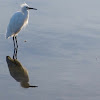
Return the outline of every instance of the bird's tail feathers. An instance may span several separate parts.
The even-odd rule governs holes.
[[[6,39],[9,39],[10,37],[8,34],[10,33],[6,33],[5,36]]]

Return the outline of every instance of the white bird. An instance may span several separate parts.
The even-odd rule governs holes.
[[[15,48],[16,48],[15,45],[15,43],[18,49],[17,38],[18,32],[26,25],[28,24],[29,14],[29,9],[38,10],[36,8],[32,8],[30,7],[25,3],[21,5],[21,11],[17,11],[11,18],[7,28],[6,37],[6,38],[13,37],[14,47]],[[15,41],[16,39],[16,43]]]

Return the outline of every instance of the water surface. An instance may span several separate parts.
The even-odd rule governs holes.
[[[0,64],[1,68],[0,73],[0,97],[4,100],[8,99],[10,100],[14,99],[15,100],[25,100],[29,99],[42,100],[89,100],[100,99],[100,78],[99,80],[100,74],[100,12],[99,14],[100,6],[100,0],[86,0],[82,1],[78,0],[49,0],[29,0],[31,1],[26,0],[27,4],[38,9],[37,11],[30,11],[30,17],[29,24],[26,28],[22,30],[18,36],[18,42],[19,46],[18,55],[18,59],[23,66],[28,70],[29,74],[30,84],[34,85],[38,85],[38,88],[30,88],[26,89],[21,87],[19,83],[13,79],[10,75],[6,61],[6,56],[13,57],[13,42],[11,37],[8,41],[5,38],[6,28],[9,22],[10,18],[14,12],[20,9],[20,4],[24,2],[24,0],[14,0],[16,1],[10,0],[11,1],[4,0],[0,0],[0,12],[2,13],[0,16]],[[26,40],[28,42],[23,42]]]

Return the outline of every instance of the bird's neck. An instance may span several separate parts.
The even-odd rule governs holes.
[[[23,14],[24,21],[24,25],[27,25],[28,23],[29,15],[29,11],[24,11]]]
[[[23,12],[25,18],[28,18],[29,16],[29,11],[27,10]]]
[[[24,15],[28,15],[29,13],[29,11],[27,10],[23,11],[22,11]]]

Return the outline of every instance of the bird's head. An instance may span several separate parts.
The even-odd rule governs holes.
[[[22,11],[31,10],[29,9],[38,10],[36,8],[32,8],[30,7],[25,3],[21,5],[21,9]]]

